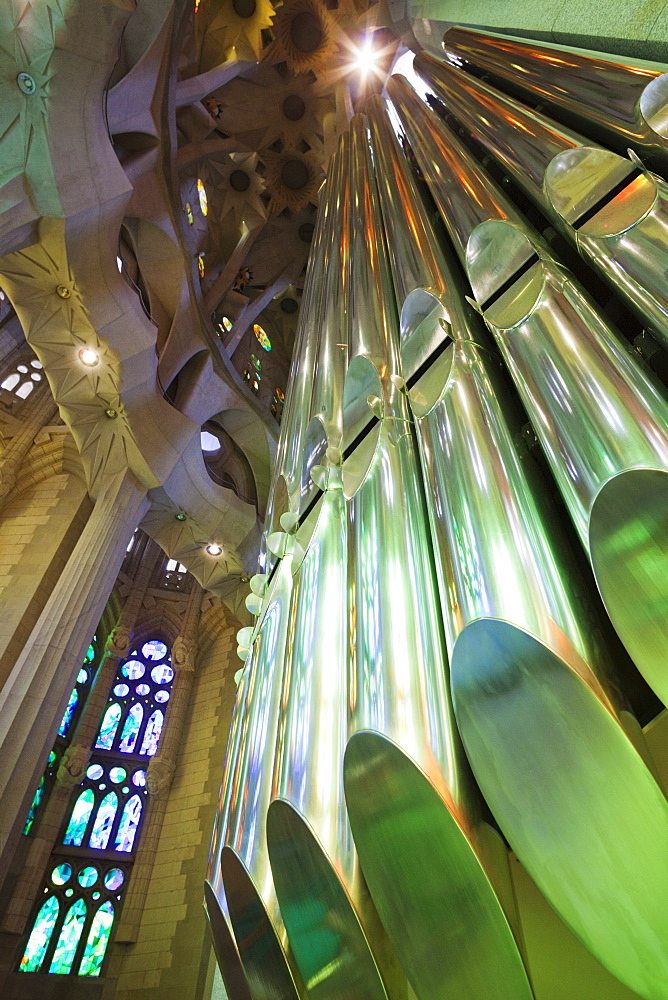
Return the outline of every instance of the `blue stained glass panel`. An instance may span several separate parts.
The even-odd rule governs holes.
[[[108,844],[112,825],[115,817],[118,806],[118,800],[117,795],[113,792],[109,792],[102,801],[97,812],[94,825],[89,840],[89,847],[99,849],[106,849]]]
[[[102,963],[108,943],[114,918],[114,911],[112,903],[107,900],[97,911],[93,919],[79,969],[79,975],[99,976]]]
[[[69,974],[82,931],[86,913],[86,905],[83,899],[78,899],[70,908],[65,918],[49,969],[49,973],[64,974]]]
[[[59,914],[59,902],[55,896],[51,896],[43,905],[37,915],[18,971],[33,972],[38,970],[42,962],[50,940],[53,929]]]
[[[78,797],[73,808],[65,835],[63,843],[80,846],[91,814],[94,806],[94,794],[91,789],[87,789]]]
[[[132,851],[136,834],[141,817],[142,807],[142,803],[139,795],[133,795],[126,804],[124,809],[115,840],[114,849],[121,851],[128,852]]]
[[[156,640],[151,640],[142,645],[142,654],[148,659],[156,661],[164,658],[168,652],[167,647],[163,642]]]
[[[121,705],[114,703],[106,711],[101,725],[96,743],[96,748],[110,749],[113,743],[122,713]]]
[[[79,699],[79,693],[76,686],[72,691],[58,731],[58,736],[64,737],[66,735],[73,718]]]
[[[51,876],[52,882],[56,885],[63,885],[70,879],[72,872],[72,868],[70,864],[66,863],[62,863],[53,869]]]
[[[122,675],[133,680],[137,679],[143,676],[146,669],[144,664],[137,660],[130,660],[125,663],[121,669]]]
[[[154,682],[159,684],[168,683],[173,679],[174,672],[170,666],[166,664],[152,668],[151,675]]]
[[[122,733],[122,737],[118,747],[120,751],[126,753],[133,753],[139,732],[143,717],[143,707],[139,704],[134,704],[130,710],[126,719]]]
[[[113,868],[107,872],[104,878],[104,884],[107,889],[111,891],[114,891],[122,885],[124,880],[124,874],[122,870],[118,868]]]
[[[155,701],[159,703],[164,703],[168,701],[170,696],[169,692],[165,690],[158,690],[155,695]]]
[[[160,737],[164,719],[163,714],[160,710],[155,710],[150,717],[145,730],[140,753],[152,756],[156,753]]]

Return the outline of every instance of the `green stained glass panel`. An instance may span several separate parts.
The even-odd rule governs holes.
[[[76,686],[72,691],[63,717],[57,734],[62,737],[66,735],[73,718],[79,699],[79,693]]]
[[[102,801],[98,810],[90,837],[89,844],[90,848],[102,849],[106,849],[108,843],[112,825],[115,817],[118,806],[118,800],[117,795],[113,792],[109,792]]]
[[[20,966],[20,971],[29,972],[34,972],[38,970],[42,962],[52,934],[54,926],[59,914],[59,902],[55,896],[51,896],[40,909],[31,932]]]
[[[93,661],[95,654],[94,646],[92,642],[88,648],[84,661],[84,664],[87,664]],[[93,642],[94,642],[96,637],[93,637]]]
[[[117,702],[108,707],[102,722],[96,743],[96,748],[111,749],[114,739],[122,713],[121,707]]]
[[[43,797],[45,788],[45,778],[42,776],[35,792],[35,794],[27,816],[23,832],[25,836],[29,833],[32,827],[37,809]]]
[[[93,866],[87,866],[79,872],[78,879],[80,885],[86,888],[92,886],[97,881],[99,873],[97,869]]]
[[[86,914],[86,905],[84,899],[78,899],[70,908],[65,918],[49,969],[49,973],[67,974],[71,971],[71,967],[83,928]]]
[[[94,794],[91,789],[87,789],[77,799],[72,812],[65,835],[63,843],[80,846],[91,814],[94,806]]]
[[[56,885],[63,885],[70,879],[72,872],[71,864],[63,863],[53,869],[51,876],[52,882]]]
[[[114,918],[114,910],[111,902],[105,902],[97,911],[93,919],[79,970],[79,975],[99,976],[101,966],[109,940]]]
[[[143,707],[139,704],[134,704],[130,710],[126,719],[119,745],[119,751],[126,753],[133,753],[139,732],[143,717]]]

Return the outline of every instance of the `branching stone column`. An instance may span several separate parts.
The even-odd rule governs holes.
[[[42,816],[38,831],[32,842],[23,870],[18,880],[4,918],[1,930],[11,933],[22,933],[39,889],[50,856],[57,839],[70,803],[72,789],[82,781],[91,756],[104,707],[120,661],[127,657],[131,647],[134,627],[157,560],[143,558],[120,616],[119,622],[107,640],[103,657],[71,743],[66,749],[58,769],[56,782]]]
[[[4,880],[23,825],[23,821],[56,733],[92,633],[97,625],[121,565],[131,534],[148,507],[146,492],[128,471],[111,478],[101,489],[90,517],[66,565],[0,695],[0,830],[0,880]]]
[[[43,427],[54,420],[58,411],[48,385],[44,385],[41,392],[26,421],[22,424],[21,428],[11,439],[0,456],[0,509],[12,491],[16,482],[17,474],[31,447],[35,437]]]
[[[116,942],[136,942],[149,885],[170,790],[174,775],[187,711],[191,696],[197,647],[197,633],[203,596],[203,589],[194,581],[184,617],[182,635],[178,636],[172,645],[172,664],[175,674],[165,728],[156,755],[152,758],[147,771],[148,807],[129,887],[116,937]]]

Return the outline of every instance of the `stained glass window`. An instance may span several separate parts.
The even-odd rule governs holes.
[[[107,710],[103,719],[95,746],[99,748],[109,749],[113,743],[118,725],[122,715],[122,710],[120,705],[116,703],[111,705]]]
[[[86,789],[77,799],[71,814],[64,838],[63,843],[79,846],[83,839],[95,802],[95,798],[91,789]]]
[[[61,846],[55,851],[47,871],[45,888],[32,924],[21,965],[22,970],[99,977],[115,920],[119,911],[140,832],[147,793],[146,770],[149,759],[158,749],[174,677],[168,645],[156,637],[139,644],[118,667],[97,737],[94,754],[73,797],[72,806],[63,831]],[[94,648],[81,670],[92,672]],[[76,848],[74,855],[63,857],[63,846]]]
[[[136,834],[141,817],[142,809],[142,802],[139,795],[135,794],[130,799],[125,806],[114,844],[114,849],[121,851],[128,852],[132,851]]]
[[[198,262],[198,271],[201,278],[205,277],[205,265],[204,258],[205,254],[203,252],[198,254],[197,260]]]
[[[271,341],[263,328],[258,324],[254,324],[253,329],[256,338],[262,348],[267,351],[271,351]]]
[[[200,207],[203,216],[208,216],[208,201],[205,187],[201,179],[197,178],[197,188]]]
[[[55,925],[60,911],[59,901],[55,896],[51,896],[43,905],[37,915],[20,964],[20,971],[27,972],[34,972],[38,970],[42,963]]]
[[[65,918],[55,949],[49,970],[50,973],[65,974],[70,972],[84,924],[86,913],[86,902],[82,899],[78,899],[70,908]]]
[[[78,974],[84,975],[99,976],[101,966],[105,953],[114,919],[114,908],[112,903],[108,901],[100,906],[93,919],[86,943],[84,954],[82,958]]]
[[[118,806],[118,797],[114,792],[110,792],[103,799],[97,811],[94,825],[89,840],[89,846],[93,848],[102,849],[106,849],[109,839],[112,826]]]
[[[191,206],[189,202],[185,202],[185,210],[189,226],[194,224],[194,218]]]

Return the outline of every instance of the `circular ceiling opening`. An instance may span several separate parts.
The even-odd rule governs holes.
[[[314,233],[314,228],[315,228],[313,223],[304,223],[299,227],[298,232],[299,237],[303,242],[307,243],[311,243]]]
[[[305,103],[299,95],[295,94],[291,94],[286,97],[282,105],[282,110],[285,117],[292,121],[297,121],[301,119],[305,112]]]
[[[233,0],[233,8],[237,15],[242,18],[249,18],[256,12],[256,0]]]
[[[300,160],[292,159],[286,161],[281,170],[281,180],[284,185],[291,190],[299,190],[306,186],[309,179],[309,171],[306,165]]]
[[[230,184],[233,189],[239,192],[244,192],[250,187],[250,179],[247,173],[238,169],[234,169],[230,175]]]
[[[298,305],[295,299],[287,297],[283,299],[280,304],[281,310],[288,314],[292,314],[296,312],[298,308]]]
[[[295,15],[290,26],[290,38],[296,48],[305,53],[313,52],[321,45],[323,38],[323,29],[319,19],[313,12],[305,11]]]

